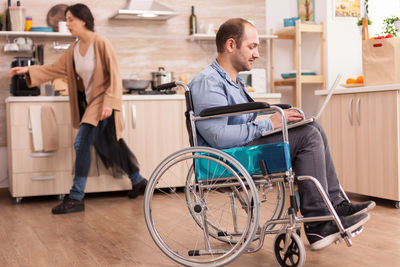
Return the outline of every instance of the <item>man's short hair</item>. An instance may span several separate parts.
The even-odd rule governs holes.
[[[249,22],[248,21],[241,18],[234,18],[228,20],[221,25],[216,35],[216,40],[217,52],[219,53],[223,53],[226,41],[231,38],[235,40],[236,43],[238,48],[242,47],[241,46],[245,24],[254,25]]]

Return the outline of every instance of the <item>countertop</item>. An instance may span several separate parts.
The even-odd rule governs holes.
[[[339,87],[335,90],[333,94],[344,94],[359,93],[372,92],[387,91],[400,90],[400,84],[391,84],[387,85],[382,85],[363,87],[357,87],[349,88]],[[329,90],[316,90],[314,95],[327,95]]]
[[[8,96],[5,101],[6,103],[17,102],[64,102],[69,100],[68,96]],[[135,95],[130,94],[122,96],[122,100],[184,100],[184,95],[177,94],[173,95]],[[250,96],[255,99],[261,98],[280,99],[282,95],[279,93],[262,93],[264,94],[256,93],[251,93]]]

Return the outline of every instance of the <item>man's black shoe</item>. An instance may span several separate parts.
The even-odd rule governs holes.
[[[365,213],[372,209],[377,205],[374,201],[367,201],[359,203],[351,203],[346,200],[344,200],[336,206],[335,207],[336,213],[337,211],[338,216],[347,216],[360,214]]]
[[[72,199],[68,197],[65,197],[61,203],[53,208],[52,211],[53,214],[62,214],[75,212],[79,212],[84,211],[84,200],[78,200]]]
[[[132,191],[131,189],[128,193],[128,197],[131,198],[135,198],[140,195],[143,195],[147,185],[147,181],[148,180],[144,179],[137,184],[132,186]]]
[[[305,232],[308,240],[311,246],[311,250],[319,250],[329,245],[340,238],[340,233],[335,221],[326,221],[328,222],[315,223],[311,223],[305,224]],[[346,232],[347,231],[353,232],[359,228],[369,220],[370,216],[366,213],[362,213],[362,214],[343,217],[340,217],[343,226]]]

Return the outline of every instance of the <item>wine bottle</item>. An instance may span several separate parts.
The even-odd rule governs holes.
[[[190,26],[190,35],[197,33],[197,18],[194,12],[194,6],[192,6],[191,9],[192,10],[191,13],[189,20]]]
[[[11,25],[10,12],[11,0],[8,0],[8,4],[6,12],[5,25],[6,23],[5,27],[6,25],[6,31],[11,31]]]

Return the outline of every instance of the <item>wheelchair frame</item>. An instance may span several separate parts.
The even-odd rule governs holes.
[[[197,147],[196,121],[248,113],[263,112],[271,113],[280,112],[282,120],[282,140],[289,145],[287,125],[283,108],[292,108],[287,105],[252,104],[246,105],[241,104],[232,106],[212,108],[201,112],[199,116],[195,116],[188,86],[182,82],[176,81],[162,85],[157,89],[165,89],[179,86],[185,89],[187,126],[192,147],[183,149],[172,154],[159,164],[151,176],[145,192],[144,203],[144,212],[147,227],[154,241],[164,253],[174,261],[187,266],[222,266],[234,260],[244,252],[256,252],[262,248],[266,234],[276,234],[274,245],[275,258],[280,266],[302,266],[305,261],[305,250],[304,245],[299,236],[301,223],[334,220],[340,232],[340,238],[345,240],[348,246],[352,246],[351,237],[356,234],[345,230],[336,212],[323,188],[316,178],[309,176],[295,177],[292,168],[284,172],[268,174],[264,163],[260,161],[262,174],[250,176],[245,168],[235,159],[223,151],[208,147]],[[184,189],[187,208],[203,236],[204,249],[190,249],[185,253],[178,253],[176,248],[172,248],[170,244],[181,246],[178,236],[174,242],[165,241],[171,236],[160,234],[155,217],[156,207],[157,187],[165,173],[179,162],[186,160],[193,163],[201,158],[218,163],[232,174],[234,180],[221,178],[202,181],[195,178],[194,167],[190,166],[186,178],[186,184]],[[298,181],[311,181],[317,188],[331,215],[311,217],[299,217],[294,184]],[[215,190],[217,196],[225,190],[231,190],[230,194],[233,223],[228,225],[234,230],[225,233],[209,220],[207,212],[211,210],[212,206],[207,206],[207,195],[210,190]],[[277,199],[284,198],[277,202],[275,209],[269,219],[260,227],[259,223],[260,203],[259,194],[261,194],[262,200],[266,199],[265,187],[272,192],[277,187]],[[220,249],[218,245],[214,245],[217,249],[211,248],[211,237],[229,245],[230,249]],[[289,206],[282,218],[284,205],[286,185],[289,190]],[[237,212],[236,201],[241,205],[244,215],[240,217],[235,217]],[[257,239],[258,243],[254,247],[250,246]],[[237,220],[246,221],[246,227]],[[200,255],[206,259],[197,260]],[[343,196],[348,199],[346,195],[342,189]],[[244,231],[238,231],[239,225]],[[278,225],[282,226],[278,229],[273,229]]]

